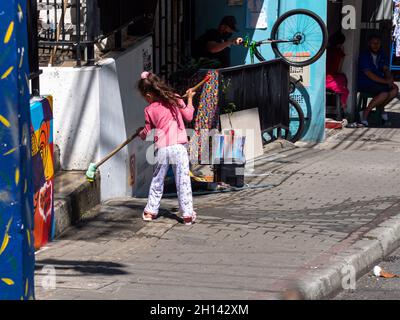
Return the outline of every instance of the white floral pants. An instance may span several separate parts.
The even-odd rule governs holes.
[[[169,169],[169,166],[172,165],[175,177],[176,184],[181,214],[182,212],[183,217],[193,217],[193,200],[189,164],[189,159],[187,150],[185,146],[181,144],[158,149],[156,157],[157,160],[150,189],[148,203],[145,209],[146,212],[151,214],[158,215],[164,188],[164,181]]]

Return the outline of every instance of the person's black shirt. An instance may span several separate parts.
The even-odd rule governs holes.
[[[196,42],[193,54],[195,58],[199,59],[200,58],[206,58],[219,61],[222,68],[226,67],[230,67],[231,63],[231,49],[228,47],[222,51],[217,53],[211,53],[207,48],[207,42],[213,42],[222,43],[226,41],[230,38],[230,35],[223,35],[215,29],[211,29],[206,31],[206,33],[199,37]]]

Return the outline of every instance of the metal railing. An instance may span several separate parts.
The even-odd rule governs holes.
[[[154,49],[155,53],[154,70],[157,74],[167,78],[172,74],[183,67],[188,62],[187,59],[191,53],[190,51],[191,43],[194,38],[194,0],[159,0],[157,8],[154,32]]]
[[[84,65],[94,65],[96,61],[96,45],[106,39],[110,50],[122,48],[122,30],[128,30],[128,34],[143,36],[152,34],[154,42],[154,53],[153,68],[155,72],[167,78],[171,74],[182,67],[186,63],[186,59],[190,54],[190,45],[193,38],[193,0],[148,0],[144,1],[120,0],[29,0],[29,25],[32,91],[39,92],[39,84],[38,77],[40,73],[39,66],[55,65],[58,58],[61,63],[69,60],[77,67]],[[110,44],[112,37],[115,41]]]
[[[122,44],[122,30],[131,24],[136,23],[140,23],[149,14],[155,11],[155,5],[158,0],[147,1],[143,3],[127,0],[37,0],[39,48],[44,56],[47,49],[47,54],[50,55],[49,63],[51,65],[58,51],[72,53],[72,60],[76,60],[76,66],[81,67],[83,60],[89,65],[95,64],[95,44],[113,35],[115,40],[113,49],[121,48]]]

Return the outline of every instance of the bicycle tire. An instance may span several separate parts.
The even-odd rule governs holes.
[[[289,128],[286,128],[280,125],[262,131],[262,137],[264,146],[265,145],[272,142],[278,140],[276,139],[282,138],[282,131],[286,132],[285,133],[283,138],[293,143],[299,141],[302,137],[304,132],[305,126],[305,116],[303,111],[300,105],[296,101],[289,97],[289,102],[294,108],[298,117],[299,125],[296,132],[291,132],[291,127],[289,122]],[[290,106],[289,109],[290,111]]]
[[[302,138],[304,132],[305,126],[305,116],[303,111],[299,103],[290,97],[289,100],[289,104],[290,104],[295,108],[296,112],[298,115],[299,126],[296,133],[290,132],[290,123],[289,126],[289,130],[286,131],[286,139],[294,143],[298,141]],[[289,140],[289,135],[291,135],[290,139]]]
[[[262,62],[266,61],[266,60],[262,55],[260,51],[259,51],[257,47],[255,47],[254,50],[254,54],[259,61]]]
[[[316,54],[310,59],[303,61],[298,62],[287,59],[284,55],[279,49],[277,43],[272,43],[271,45],[274,52],[276,56],[281,58],[286,61],[290,65],[296,67],[302,67],[310,65],[319,60],[324,53],[327,47],[328,43],[328,31],[326,25],[322,19],[312,11],[304,9],[295,9],[287,12],[278,18],[272,29],[271,34],[271,39],[278,40],[278,33],[280,25],[287,19],[295,15],[302,14],[310,17],[315,20],[321,29],[322,33],[322,37],[321,46]],[[255,50],[259,55],[261,55],[259,51]]]

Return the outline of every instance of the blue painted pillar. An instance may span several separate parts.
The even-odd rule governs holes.
[[[305,135],[302,140],[310,142],[322,142],[325,137],[326,98],[326,54],[318,60],[318,61],[310,66],[309,73],[310,82],[305,86],[304,90],[297,90],[294,95],[297,101],[299,101],[307,118],[306,125]],[[289,10],[298,9],[307,9],[319,15],[326,23],[327,19],[327,11],[328,1],[302,0],[280,0],[279,13],[281,15]]]
[[[325,137],[326,98],[325,96],[326,62],[326,54],[305,70],[309,74],[310,82],[306,84],[304,88],[295,92],[293,98],[301,104],[306,117],[306,123],[304,136],[301,141],[314,142],[322,142]],[[264,0],[264,5],[267,11],[268,25],[267,29],[245,29],[247,34],[249,34],[253,40],[258,41],[269,38],[271,30],[278,17],[288,11],[296,9],[307,9],[315,13],[323,19],[326,24],[327,18],[327,11],[328,1],[318,0]],[[265,59],[274,59],[275,55],[269,46],[264,46],[260,49]],[[246,55],[246,64],[251,63],[250,54]]]
[[[26,1],[20,0],[0,1],[0,142],[0,299],[17,300],[34,299],[34,254],[32,233],[33,229],[33,204],[30,131],[29,94],[28,79],[29,70],[28,61]]]

